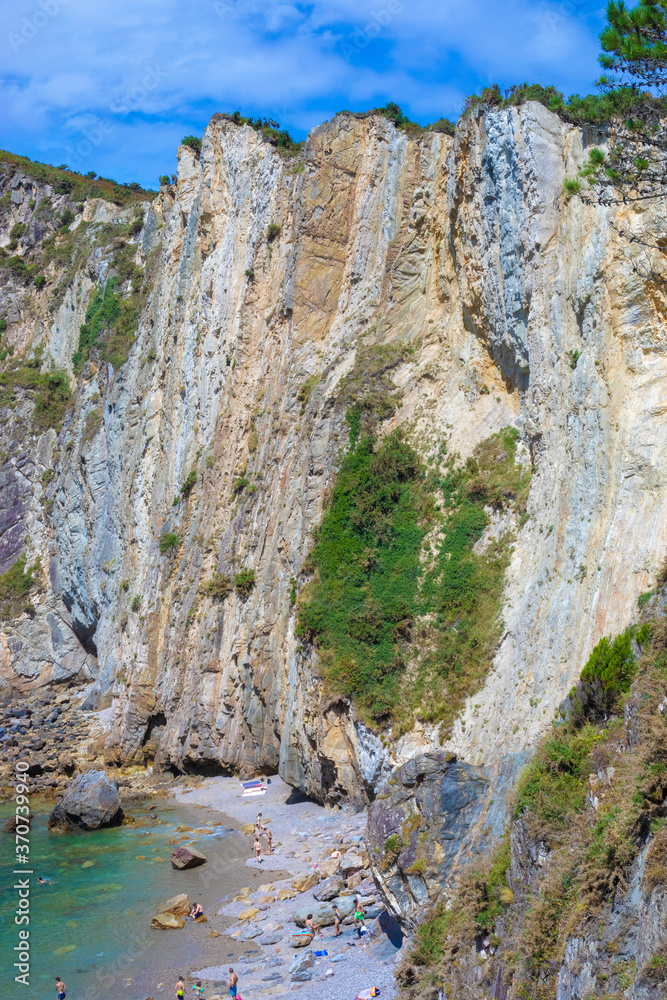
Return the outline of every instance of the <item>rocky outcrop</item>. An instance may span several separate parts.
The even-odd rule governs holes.
[[[482,827],[489,836],[499,824],[502,828],[503,811],[489,804],[489,778],[484,769],[460,763],[450,754],[442,751],[419,755],[395,771],[382,787],[370,808],[366,836],[374,879],[394,914],[409,924],[423,907],[436,901],[445,887],[455,881],[457,870],[469,862],[473,846],[483,840]]]
[[[91,831],[102,827],[121,825],[124,815],[121,805],[117,783],[109,779],[104,771],[92,770],[78,776],[69,786],[49,817],[48,828],[54,832],[67,832],[71,830]]]
[[[59,682],[77,686],[105,726],[107,760],[200,772],[277,770],[294,786],[321,799],[369,801],[395,766],[440,746],[440,736],[417,718],[402,738],[385,740],[364,725],[349,702],[322,690],[315,650],[296,640],[294,596],[308,579],[303,567],[348,435],[341,386],[364,344],[409,344],[412,350],[390,373],[402,404],[380,429],[381,435],[399,424],[408,428],[427,461],[445,447],[465,459],[479,442],[509,423],[519,429],[533,468],[528,514],[517,535],[506,579],[503,634],[490,672],[463,710],[443,748],[470,766],[485,768],[488,782],[517,769],[573,683],[594,642],[628,622],[639,594],[651,588],[667,542],[664,389],[667,375],[662,294],[649,280],[665,226],[656,205],[598,207],[563,195],[563,179],[576,173],[594,139],[537,104],[503,110],[478,109],[459,125],[454,138],[429,131],[412,138],[382,118],[342,115],[312,131],[301,158],[284,160],[256,131],[215,115],[204,134],[201,155],[181,146],[177,182],[142,207],[142,228],[123,237],[134,267],[152,276],[127,362],[114,368],[94,350],[76,378],[74,401],[59,432],[34,428],[30,397],[19,389],[0,429],[0,448],[7,456],[0,485],[0,555],[5,566],[23,551],[29,564],[43,555],[29,609],[8,618],[0,634],[0,680],[6,694],[26,698]],[[4,271],[0,302],[14,359],[38,350],[73,376],[72,358],[91,295],[110,267],[109,227],[132,224],[134,210],[94,200],[87,203],[61,242],[86,233],[74,274],[50,264],[48,288],[35,292]],[[42,236],[37,214],[48,192],[38,181],[6,173],[1,188],[25,192],[2,214],[2,243],[18,221],[27,227],[18,254],[30,253]],[[254,586],[236,591],[233,577],[242,569],[254,570]],[[180,488],[192,472],[195,484],[187,495]],[[65,203],[51,190],[51,205],[59,212]]]

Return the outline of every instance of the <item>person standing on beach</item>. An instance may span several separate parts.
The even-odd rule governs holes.
[[[237,995],[237,991],[238,977],[231,966],[229,969],[230,978],[229,979],[229,987],[230,997],[235,998]]]
[[[67,990],[66,986],[64,982],[60,976],[56,976],[56,986],[55,988],[58,995],[58,1000],[65,1000],[67,994]]]
[[[341,933],[340,929],[341,917],[340,912],[337,905],[333,904],[334,920],[334,937],[338,937]]]
[[[262,863],[261,854],[261,843],[259,839],[259,835],[257,835],[254,843],[254,847],[256,855],[257,862]]]
[[[272,848],[272,833],[269,827],[265,828],[268,845],[267,853],[270,855],[273,853]]]
[[[180,975],[177,984],[176,982],[175,993],[176,1000],[183,1000],[184,996],[184,979],[182,975]]]
[[[255,826],[255,831],[257,839],[261,835],[262,829],[262,812],[260,811],[256,817]]]
[[[362,938],[362,927],[365,933],[366,929],[364,920],[365,916],[363,906],[359,899],[355,899],[354,903],[355,907],[354,916],[354,923],[355,929],[359,938]]]

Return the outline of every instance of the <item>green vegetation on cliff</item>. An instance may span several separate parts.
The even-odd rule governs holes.
[[[39,559],[30,567],[25,566],[27,561],[25,555],[21,555],[10,567],[6,572],[0,575],[0,612],[5,619],[16,617],[22,610],[31,614],[34,613],[32,607],[27,599],[30,590],[35,582],[35,574],[39,573],[41,567]]]
[[[0,374],[0,407],[14,407],[25,397],[34,399],[34,408],[32,414],[32,423],[35,430],[41,432],[51,427],[60,430],[67,407],[72,397],[67,373],[59,369],[42,371],[40,359],[36,359],[14,363]]]
[[[156,192],[144,189],[137,183],[119,183],[107,178],[97,177],[93,171],[84,176],[64,166],[55,167],[0,149],[0,169],[11,174],[21,172],[37,182],[50,185],[56,195],[66,195],[71,201],[82,201],[88,198],[101,198],[120,205],[149,200],[155,197]]]
[[[87,310],[84,324],[81,324],[78,347],[72,358],[75,371],[79,372],[93,347],[98,347],[101,360],[119,367],[126,361],[134,341],[139,316],[146,297],[145,291],[133,291],[126,300],[118,293],[118,279],[112,276],[103,287],[98,287]]]
[[[438,996],[489,995],[498,981],[510,996],[554,1000],[566,942],[571,936],[598,942],[595,973],[606,997],[619,999],[633,980],[650,985],[665,965],[663,952],[651,955],[639,969],[615,956],[623,947],[623,925],[609,915],[622,906],[639,851],[646,852],[639,874],[641,891],[648,897],[657,886],[667,887],[667,725],[663,703],[667,679],[667,617],[631,627],[614,640],[603,639],[595,647],[570,698],[567,711],[556,720],[521,777],[516,793],[513,825],[493,855],[461,876],[450,906],[438,905],[420,926],[412,951],[398,974],[406,999],[434,1000]],[[481,967],[475,958],[483,941],[494,950]],[[535,865],[538,846],[542,860]]]
[[[349,410],[351,446],[344,458],[305,570],[315,575],[299,595],[297,635],[316,644],[324,677],[332,692],[353,698],[360,714],[371,722],[387,720],[408,728],[415,716],[450,724],[463,699],[479,686],[488,668],[499,635],[503,579],[509,556],[508,538],[492,543],[483,556],[472,551],[490,520],[486,509],[523,508],[531,475],[516,459],[518,433],[510,428],[482,443],[463,466],[443,459],[437,469],[429,472],[404,434],[397,430],[377,445],[373,435],[359,436],[364,408],[360,402]],[[369,394],[383,417],[390,394]],[[433,533],[426,551],[423,546],[428,533]]]

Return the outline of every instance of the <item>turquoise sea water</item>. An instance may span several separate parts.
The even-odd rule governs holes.
[[[133,825],[76,835],[56,836],[47,831],[48,812],[35,815],[30,836],[32,875],[30,879],[30,987],[15,983],[13,965],[19,927],[13,922],[18,898],[14,885],[14,836],[0,832],[2,904],[0,911],[0,951],[4,973],[0,981],[0,998],[54,998],[55,975],[62,975],[68,987],[68,1000],[98,1000],[147,997],[165,968],[165,997],[173,997],[171,971],[199,952],[210,925],[187,922],[184,931],[162,932],[151,930],[150,919],[164,901],[180,892],[188,892],[191,901],[199,900],[210,913],[223,896],[239,885],[239,862],[244,849],[239,836],[223,825],[211,826],[224,818],[220,814],[174,806],[159,806],[157,823],[151,820],[145,804],[129,809],[138,821]],[[213,833],[189,837],[208,858],[206,866],[180,873],[170,866],[168,840],[182,835],[175,830],[180,825],[212,828]],[[4,806],[0,813],[0,827],[12,811]],[[39,875],[52,880],[50,885],[37,885]]]

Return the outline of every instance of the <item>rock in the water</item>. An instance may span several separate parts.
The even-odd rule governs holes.
[[[329,902],[339,895],[344,886],[343,879],[339,876],[334,875],[333,877],[327,879],[319,885],[313,894],[315,899],[321,902]]]
[[[16,829],[17,825],[26,825],[30,827],[31,820],[35,817],[31,812],[27,817],[18,817],[14,814],[7,820],[3,826],[3,832],[12,834],[16,833]]]
[[[172,865],[175,869],[182,870],[194,868],[204,864],[207,860],[205,856],[193,848],[189,847],[180,847],[175,849],[171,852],[170,859]]]
[[[151,920],[151,927],[155,929],[165,930],[174,929],[182,929],[185,925],[184,919],[170,912],[163,912],[158,914]]]
[[[294,879],[291,884],[293,889],[299,892],[304,892],[316,885],[317,885],[320,879],[318,872],[312,872],[305,875],[300,876]]]
[[[312,912],[314,925],[322,927],[334,926],[335,918],[332,904],[336,904],[343,920],[354,912],[355,905],[354,903],[355,897],[351,895],[337,898],[330,903],[322,903],[301,908],[294,913],[292,918],[298,927],[305,927],[307,915]]]
[[[117,783],[109,779],[104,771],[94,770],[78,776],[71,783],[49,817],[48,829],[57,832],[66,832],[73,829],[80,830],[92,830],[102,827],[121,825],[124,813],[121,807]]]
[[[171,913],[177,916],[186,916],[190,913],[191,905],[187,894],[183,893],[176,896],[168,900],[165,905],[161,908],[161,912],[166,913]]]

